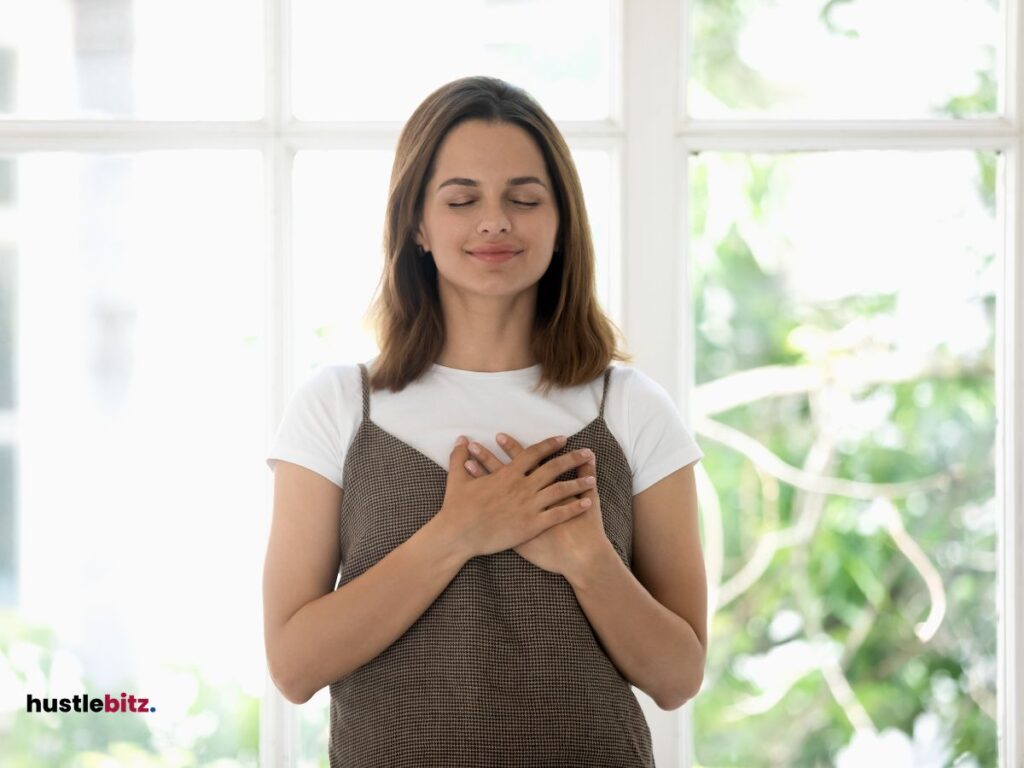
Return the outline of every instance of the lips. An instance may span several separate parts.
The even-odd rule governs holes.
[[[492,262],[499,262],[509,260],[519,252],[513,249],[505,249],[483,248],[470,251],[471,255],[483,261]]]

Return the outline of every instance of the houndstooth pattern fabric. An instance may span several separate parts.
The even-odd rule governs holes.
[[[402,636],[372,660],[331,685],[329,758],[332,768],[652,768],[654,764],[649,727],[633,691],[607,655],[564,576],[545,571],[510,550],[470,559],[432,604]],[[344,462],[340,542],[342,563],[337,589],[358,577],[409,538],[442,507],[448,470],[370,420],[368,371],[362,363],[363,415]],[[598,416],[545,461],[585,446],[594,450],[604,530],[623,562],[630,567],[632,547],[632,480],[627,458],[602,417],[612,366],[604,372],[604,387]],[[574,469],[560,475],[558,481],[576,478]]]

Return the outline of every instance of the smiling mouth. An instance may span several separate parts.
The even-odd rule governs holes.
[[[523,252],[521,251],[504,251],[500,252],[469,252],[471,256],[486,262],[501,262],[506,261]]]

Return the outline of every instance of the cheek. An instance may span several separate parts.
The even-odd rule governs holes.
[[[433,232],[433,241],[435,245],[435,252],[461,254],[461,248],[467,241],[471,239],[466,229],[454,226],[450,224],[436,227]]]
[[[545,218],[544,225],[546,236],[550,238],[553,242],[557,236],[559,224],[559,219],[556,213]]]
[[[549,215],[524,216],[518,223],[522,233],[528,234],[531,239],[538,241],[554,240],[557,234],[558,226],[558,221],[557,216]]]

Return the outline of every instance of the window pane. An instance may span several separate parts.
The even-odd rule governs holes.
[[[368,324],[364,321],[374,294],[383,263],[382,246],[385,208],[393,155],[390,150],[357,150],[337,151],[300,151],[295,157],[293,177],[293,301],[295,384],[300,384],[319,366],[330,362],[363,360],[375,355],[376,346]]]
[[[692,40],[687,102],[690,116],[702,118],[742,117],[911,119],[992,116],[996,111],[997,81],[1002,78],[997,53],[1002,36],[1000,0],[915,0],[911,2],[833,2],[810,3],[799,0],[753,0],[741,4],[694,0],[690,27]]]
[[[154,119],[259,119],[262,115],[264,80],[262,3],[245,0],[177,0],[171,3],[154,0],[0,0],[0,115],[24,119],[135,118]]]
[[[691,159],[697,383],[693,418],[707,456],[703,463],[713,486],[702,501],[711,604],[715,608],[706,681],[694,705],[696,751],[700,764],[721,766],[909,764],[899,755],[917,755],[914,764],[996,765],[997,520],[994,492],[996,298],[998,281],[995,175],[1000,156],[990,152],[867,151],[776,155],[705,153]]]
[[[558,120],[604,120],[611,114],[612,0],[515,0],[506,3],[483,0],[452,0],[444,5],[441,21],[438,5],[417,0],[389,0],[355,5],[327,0],[292,0],[294,116],[306,120],[404,121],[427,95],[446,82],[468,75],[490,75],[505,79],[531,93]]]
[[[16,461],[17,599],[0,625],[0,680],[11,711],[0,726],[7,764],[71,765],[73,756],[88,750],[120,758],[118,764],[195,764],[256,765],[258,710],[266,679],[258,577],[266,542],[267,474],[261,455],[267,425],[253,414],[266,412],[262,162],[259,152],[188,151],[127,154],[36,153],[14,157],[14,252],[17,257]],[[150,699],[151,714],[25,713],[26,697],[117,697],[123,692]],[[136,751],[155,757],[128,759]]]

